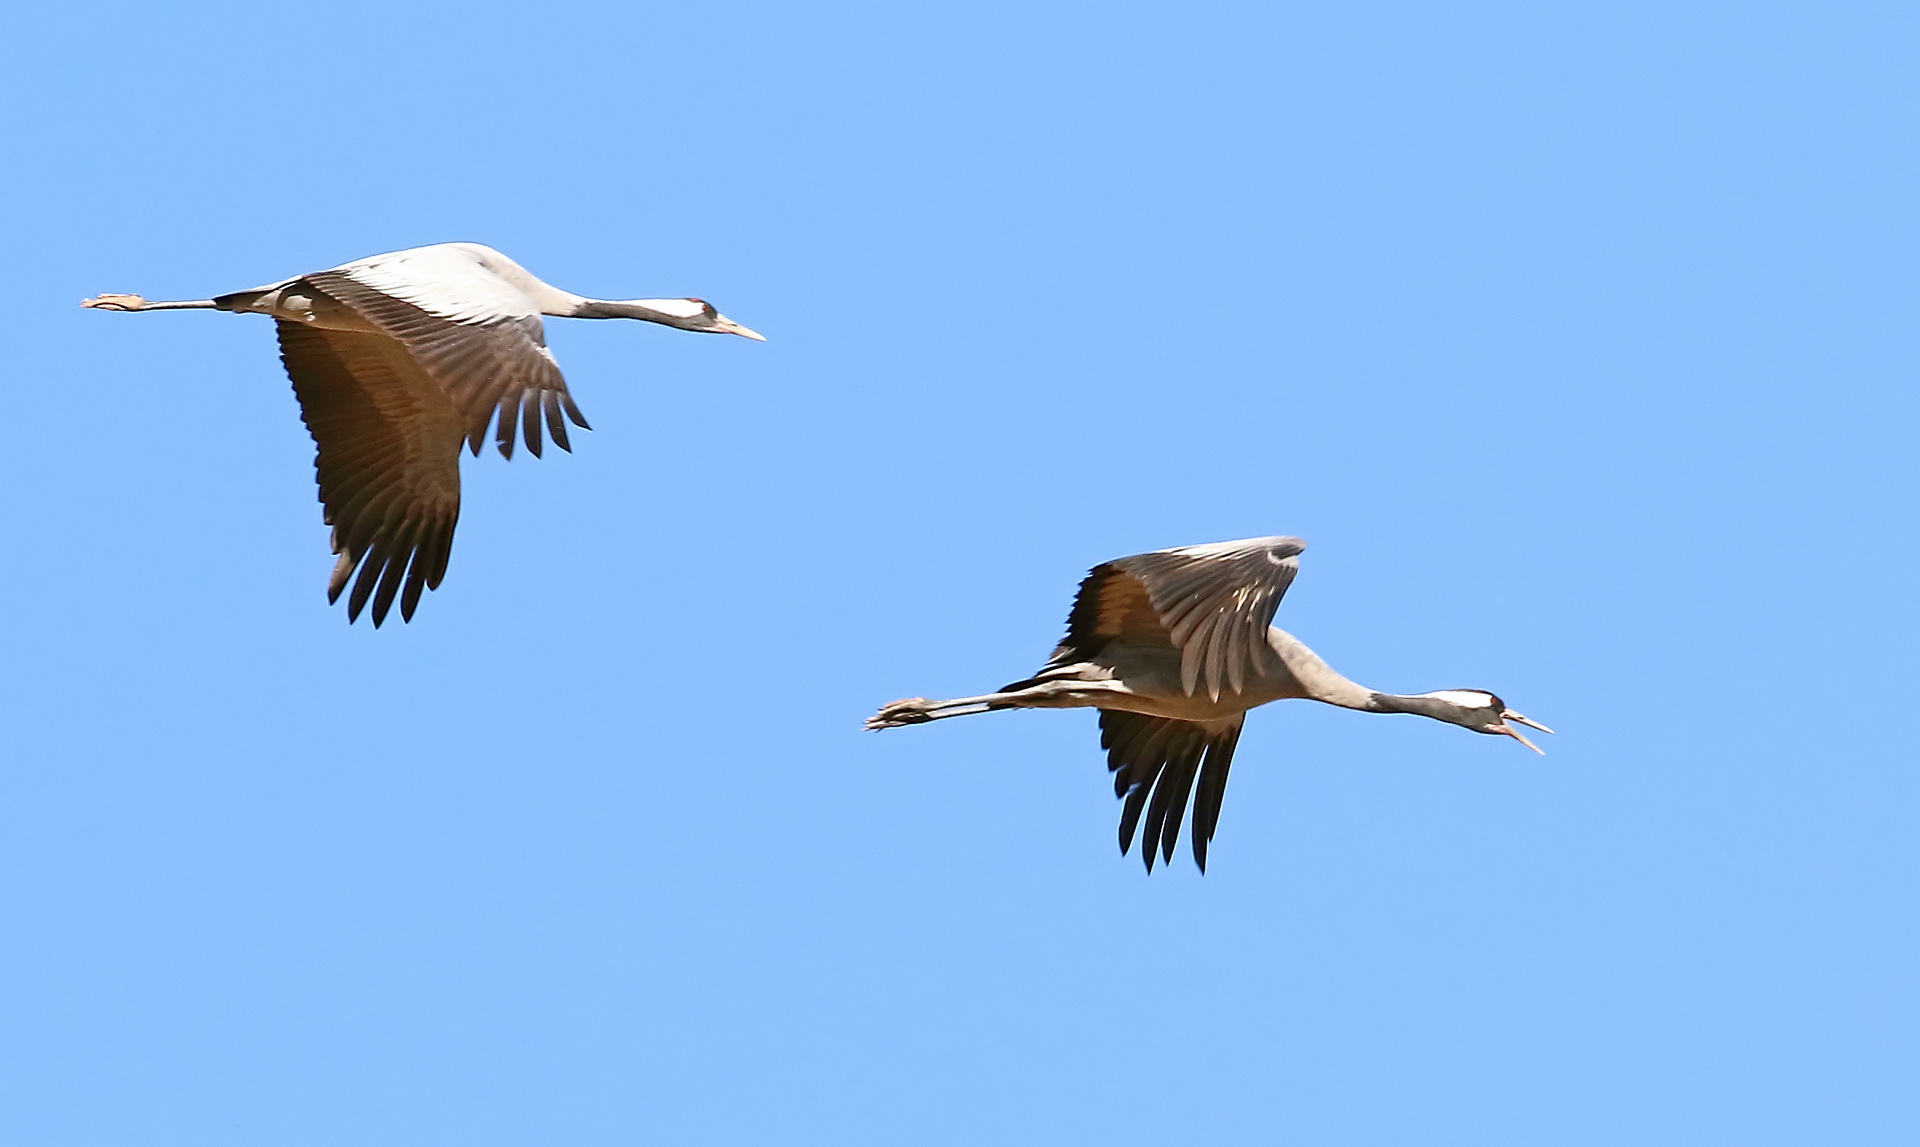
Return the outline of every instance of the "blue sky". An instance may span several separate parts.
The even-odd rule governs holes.
[[[0,813],[7,1139],[75,1147],[762,1144],[1796,1145],[1913,1142],[1920,795],[1910,746],[1920,168],[1914,11],[1895,4],[1068,4],[599,5],[43,6],[17,16],[4,53],[10,273],[0,278],[15,384],[4,480],[10,741]],[[697,294],[770,337],[764,345],[619,323],[551,323],[549,336],[594,427],[569,455],[471,462],[453,569],[410,626],[352,627],[323,601],[327,556],[304,435],[265,320],[214,314],[104,315],[73,304],[102,290],[200,298],[394,248],[456,238],[495,244],[558,286],[608,297]],[[1123,861],[1091,713],[1015,713],[869,736],[859,720],[892,697],[975,693],[1038,666],[1088,565],[1152,548],[1275,532],[1312,543],[1278,621],[1363,683],[1393,691],[1483,686],[1558,729],[1546,757],[1434,723],[1287,704],[1251,716],[1206,877]]]

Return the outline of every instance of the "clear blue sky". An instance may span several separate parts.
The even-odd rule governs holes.
[[[3,56],[10,414],[4,485],[8,745],[0,803],[7,1141],[27,1147],[1271,1144],[1304,1147],[1906,1144],[1917,1140],[1920,798],[1912,746],[1920,202],[1919,14],[1897,3],[1067,4],[44,5],[14,17]],[[73,305],[101,290],[200,298],[400,246],[487,241],[567,289],[610,296],[699,294],[770,337],[765,345],[618,323],[551,323],[551,339],[594,426],[569,455],[472,462],[453,570],[410,626],[352,627],[323,601],[327,556],[304,435],[265,320],[214,314],[110,315]],[[1251,717],[1207,877],[1123,861],[1092,714],[1017,712],[871,736],[859,721],[887,699],[991,689],[1039,664],[1088,565],[1151,548],[1275,532],[1312,543],[1279,621],[1363,683],[1395,691],[1482,686],[1560,730],[1547,757],[1430,722],[1281,704]]]

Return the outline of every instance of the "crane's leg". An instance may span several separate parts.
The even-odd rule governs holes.
[[[910,698],[888,703],[864,724],[868,730],[878,730],[1010,708],[1056,708],[1093,706],[1101,695],[1115,692],[1113,683],[1055,680],[1017,689],[972,697],[944,700]]]
[[[119,294],[104,294],[98,297],[83,300],[80,305],[87,308],[127,311],[174,309],[218,309],[218,304],[214,300],[149,301],[137,295]]]

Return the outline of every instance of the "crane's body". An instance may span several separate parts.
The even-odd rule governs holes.
[[[1341,676],[1303,644],[1278,627],[1269,627],[1265,638],[1269,657],[1262,672],[1245,680],[1240,689],[1228,688],[1216,697],[1204,691],[1189,693],[1182,687],[1180,652],[1169,645],[1118,640],[1087,659],[1053,667],[997,693],[937,703],[942,710],[955,706],[979,706],[981,711],[998,708],[1100,708],[1193,722],[1236,719],[1250,709],[1281,699],[1313,699],[1350,708],[1371,708],[1370,699],[1376,695]]]
[[[1550,731],[1506,707],[1498,697],[1480,690],[1454,689],[1405,696],[1373,691],[1339,674],[1307,646],[1269,622],[1295,574],[1304,543],[1295,538],[1269,537],[1158,551],[1102,564],[1084,580],[1070,617],[1068,634],[1039,673],[989,694],[947,700],[909,699],[886,705],[866,725],[876,730],[1010,708],[1098,708],[1117,795],[1126,800],[1119,835],[1124,853],[1146,813],[1142,856],[1150,870],[1157,854],[1170,861],[1189,793],[1194,794],[1192,840],[1195,861],[1203,871],[1235,746],[1247,711],[1273,701],[1304,698],[1359,711],[1420,714],[1479,732],[1509,736],[1540,752],[1509,720]]]
[[[540,280],[504,254],[481,244],[447,243],[373,256],[350,262],[320,274],[341,276],[394,300],[410,304],[444,321],[469,326],[484,326],[504,321],[537,321],[541,315],[574,318],[636,318],[677,326],[703,317],[704,301],[695,299],[598,300],[564,291]],[[310,307],[312,292],[303,289],[315,276],[298,276],[248,291],[233,293],[210,301],[219,309],[268,314],[276,318],[336,329],[370,329],[362,319],[348,317],[340,327],[341,315],[315,313]],[[724,319],[716,327],[697,326],[709,333],[735,333],[758,339],[757,335]],[[170,304],[147,304],[143,309],[164,308]]]
[[[380,625],[398,593],[403,618],[410,619],[423,590],[437,587],[445,571],[459,508],[459,453],[463,444],[478,454],[491,425],[500,454],[510,459],[517,439],[539,457],[545,436],[570,451],[567,423],[588,429],[545,342],[541,316],[636,319],[702,333],[725,333],[760,340],[762,336],[720,315],[701,299],[596,300],[551,287],[499,252],[475,243],[446,243],[367,257],[334,268],[204,300],[150,301],[134,295],[102,295],[81,305],[116,311],[210,309],[267,315],[276,320],[281,355],[317,449],[316,473],[338,561],[328,587],[331,602],[353,581],[347,610],[352,621],[371,600],[374,626]]]

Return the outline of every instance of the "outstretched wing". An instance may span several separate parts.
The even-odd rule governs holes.
[[[1118,840],[1124,855],[1138,831],[1145,865],[1151,872],[1157,854],[1170,863],[1190,794],[1192,798],[1191,844],[1196,865],[1205,873],[1208,847],[1216,829],[1232,757],[1244,723],[1241,716],[1202,724],[1117,710],[1101,710],[1102,747],[1106,749],[1117,796],[1124,800]]]
[[[406,264],[357,264],[304,276],[302,280],[352,310],[405,346],[424,372],[445,391],[461,414],[469,447],[477,455],[492,423],[501,455],[511,458],[517,429],[530,452],[537,457],[542,453],[541,421],[557,446],[571,451],[563,414],[581,428],[591,429],[572,399],[557,365],[545,343],[541,317],[531,300],[483,269],[455,261],[439,260],[417,267]]]
[[[1068,633],[1048,664],[1066,664],[1091,658],[1109,642],[1123,637],[1135,643],[1164,642],[1180,651],[1183,689],[1191,696],[1202,683],[1215,701],[1224,690],[1241,691],[1248,676],[1260,674],[1268,658],[1266,633],[1280,601],[1297,572],[1297,558],[1306,543],[1293,537],[1266,537],[1172,549],[1131,556],[1097,566],[1082,583],[1069,619]]]
[[[401,346],[380,333],[330,330],[283,320],[277,323],[282,358],[300,404],[303,418],[317,446],[316,469],[325,521],[333,527],[332,548],[340,556],[329,583],[329,602],[336,601],[357,567],[359,574],[347,603],[353,621],[371,598],[373,625],[380,626],[403,583],[402,616],[410,620],[423,589],[438,587],[445,572],[459,509],[459,452],[465,425],[446,395]]]

